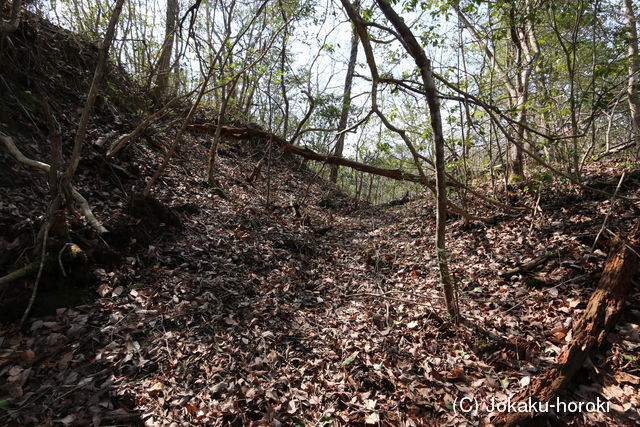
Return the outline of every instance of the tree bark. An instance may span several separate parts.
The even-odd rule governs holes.
[[[342,157],[344,146],[344,142],[346,134],[345,130],[347,126],[351,103],[351,94],[353,77],[357,60],[358,46],[358,36],[355,27],[352,31],[350,56],[346,75],[342,103],[341,112],[338,127],[338,136],[334,151],[334,157]],[[336,183],[338,174],[338,165],[335,164],[331,166],[330,173],[330,180],[334,183]],[[353,6],[357,9],[358,5]]]
[[[22,5],[22,0],[14,0],[12,4],[10,15],[9,19],[7,20],[0,18],[0,36],[16,31],[20,23],[20,12]]]
[[[156,101],[160,101],[167,96],[169,85],[169,77],[171,66],[171,60],[173,49],[177,18],[179,5],[177,0],[167,0],[165,31],[165,37],[158,62],[156,82],[156,86],[154,90],[154,97]]]

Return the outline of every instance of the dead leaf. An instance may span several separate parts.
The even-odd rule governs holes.
[[[366,414],[365,420],[365,424],[371,425],[372,424],[377,424],[381,421],[377,412],[374,412],[367,415]]]
[[[640,377],[624,372],[617,372],[614,376],[617,381],[636,385],[640,385]]]
[[[160,382],[156,382],[151,386],[147,389],[147,393],[152,397],[157,396],[163,394],[163,384]]]
[[[98,294],[102,297],[104,297],[110,293],[112,292],[112,288],[107,284],[103,283],[97,289]]]

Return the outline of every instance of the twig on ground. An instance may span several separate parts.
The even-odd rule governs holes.
[[[33,288],[29,302],[24,312],[20,322],[20,326],[23,326],[33,306],[37,293],[38,288],[45,262],[48,236],[51,223],[51,218],[47,217],[43,236],[42,249],[40,263],[38,273],[36,279],[34,283]],[[56,200],[51,203],[56,204]]]
[[[610,200],[610,206],[602,225],[600,229],[595,238],[591,248],[591,252],[594,251],[598,240],[604,230],[606,226],[607,221],[613,210],[614,205],[616,196],[620,188],[625,176],[626,172],[623,172],[617,185],[613,195]]]
[[[425,303],[393,297],[388,296],[387,292],[380,294],[369,292],[363,292],[361,293],[347,294],[343,297],[352,297],[365,296],[385,299],[387,300],[405,303],[420,306],[429,307],[429,316],[440,322],[444,322],[440,315],[436,313],[431,303]]]

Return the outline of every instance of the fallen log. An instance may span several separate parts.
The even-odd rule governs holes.
[[[302,157],[306,159],[352,168],[352,169],[401,181],[405,181],[425,184],[429,186],[435,186],[435,181],[431,179],[424,179],[420,176],[403,171],[399,169],[389,169],[376,167],[362,163],[339,157],[317,153],[309,149],[298,147],[288,142],[281,137],[259,129],[251,128],[237,128],[229,126],[222,126],[221,131],[223,135],[229,138],[240,139],[247,139],[251,137],[256,137],[265,140],[273,141],[285,150],[291,153]],[[216,125],[206,124],[192,124],[187,129],[209,133],[215,133]],[[457,183],[453,182],[447,182],[447,186],[458,187]]]
[[[634,140],[623,143],[609,149],[604,152],[599,154],[600,155],[594,156],[594,161],[599,161],[608,156],[619,153],[626,150],[637,146],[637,144],[634,137]]]
[[[632,287],[632,280],[638,269],[637,245],[640,239],[640,223],[636,223],[631,234],[631,244],[616,238],[612,239],[611,249],[600,280],[590,299],[583,315],[573,327],[573,337],[570,343],[559,356],[557,367],[551,369],[533,382],[529,388],[511,400],[517,407],[517,402],[540,402],[544,404],[556,398],[566,388],[587,359],[598,350],[615,324],[624,307],[626,298]],[[530,412],[510,412],[499,414],[491,423],[497,425],[528,425],[536,423],[535,418],[541,414]]]
[[[58,253],[54,253],[47,256],[44,260],[45,269],[49,270],[58,265],[61,273],[66,276],[64,265],[70,264],[77,265],[78,263],[85,264],[87,255],[80,247],[74,244],[69,244],[64,246],[62,250]],[[30,263],[18,269],[0,277],[0,291],[3,291],[10,283],[36,274],[42,261],[38,260]]]
[[[504,278],[508,278],[517,274],[529,272],[542,265],[551,259],[560,255],[560,252],[557,251],[553,252],[547,252],[540,256],[528,262],[522,264],[512,269],[501,272],[499,275]]]
[[[396,206],[400,206],[409,203],[411,200],[409,196],[408,190],[402,198],[393,200],[385,204],[385,206],[391,207]]]
[[[38,270],[41,261],[35,261],[4,276],[0,277],[0,290],[3,290],[9,283],[27,276],[35,274]]]

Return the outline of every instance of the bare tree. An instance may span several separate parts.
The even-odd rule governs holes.
[[[232,52],[238,43],[252,26],[265,9],[267,2],[260,4],[257,8],[250,13],[248,21],[234,38],[231,37],[229,32],[221,38],[219,46],[209,63],[204,74],[204,78],[197,93],[196,98],[182,124],[178,130],[171,144],[162,161],[152,176],[148,180],[142,195],[148,197],[157,181],[169,164],[169,163],[182,141],[183,136],[187,128],[190,124],[205,94],[212,90],[218,90],[229,85],[231,83],[235,84],[240,76],[256,65],[263,58],[265,53],[271,46],[281,29],[276,30],[273,37],[269,41],[267,47],[253,62],[246,64],[233,74],[212,89],[208,86],[210,81],[215,75],[219,66],[223,68],[226,63],[225,52]],[[212,171],[212,166],[215,158],[210,154],[215,152],[217,141],[212,141],[207,169]],[[213,173],[207,173],[208,177]]]
[[[628,100],[631,122],[636,144],[640,144],[640,98],[638,92],[638,84],[640,79],[639,75],[640,71],[640,61],[638,43],[637,23],[632,0],[624,0],[624,14],[627,32],[628,46],[628,82],[627,86]]]
[[[167,0],[165,28],[165,37],[158,62],[156,84],[154,91],[154,98],[159,101],[166,96],[169,86],[169,77],[171,66],[171,60],[174,42],[179,4],[178,0]]]
[[[434,191],[437,197],[436,224],[436,255],[448,313],[453,320],[457,321],[459,313],[452,280],[449,272],[446,254],[445,239],[447,207],[448,202],[446,194],[446,188],[444,148],[444,139],[439,101],[431,69],[431,64],[424,51],[402,18],[397,14],[386,0],[376,0],[379,7],[396,30],[386,29],[393,34],[413,58],[420,71],[424,91],[430,115],[431,124],[434,136],[434,150],[436,157],[436,182]],[[365,53],[372,76],[372,109],[378,115],[385,126],[400,135],[413,155],[420,174],[424,177],[424,172],[420,164],[420,157],[411,141],[404,130],[399,129],[389,122],[377,105],[377,85],[380,79],[366,26],[378,26],[380,25],[364,21],[351,3],[347,0],[341,0],[349,18],[354,24]]]
[[[219,85],[218,94],[219,109],[217,119],[218,123],[216,132],[209,148],[207,167],[207,183],[212,186],[216,184],[214,173],[215,160],[218,147],[221,141],[221,128],[224,124],[230,99],[233,97],[235,87],[237,80],[237,76],[229,81],[225,81],[225,74],[226,68],[232,64],[233,50],[234,46],[226,41],[231,40],[232,22],[236,1],[231,1],[228,6],[222,5],[221,10],[223,15],[224,29],[224,40],[220,40],[221,49],[223,53],[220,59],[218,78]]]
[[[576,88],[576,78],[578,33],[582,26],[581,22],[585,11],[584,0],[574,2],[576,7],[574,21],[570,30],[569,39],[565,40],[560,30],[555,12],[550,10],[550,22],[558,41],[560,47],[564,54],[569,82],[569,101],[571,125],[571,135],[572,147],[570,155],[572,162],[573,173],[578,180],[580,176],[580,171],[578,137],[578,118]]]
[[[439,99],[431,68],[431,62],[407,25],[386,0],[377,0],[377,4],[398,33],[400,37],[400,41],[405,49],[413,58],[420,71],[429,111],[432,130],[435,159],[436,195],[437,199],[436,212],[436,255],[448,313],[453,320],[457,321],[459,313],[452,281],[448,266],[445,240],[446,234],[447,203],[445,169],[446,162],[444,153],[445,141],[443,131]]]
[[[527,103],[529,95],[530,77],[534,69],[535,61],[539,54],[539,47],[536,37],[532,16],[539,5],[537,0],[524,0],[510,7],[508,17],[511,46],[515,49],[515,64],[516,71],[514,76],[498,61],[495,50],[487,42],[487,37],[483,34],[483,30],[471,22],[458,5],[453,4],[458,16],[467,28],[485,56],[501,78],[509,96],[509,108],[516,112],[517,133],[515,137],[520,142],[524,141],[527,119]],[[509,160],[508,164],[510,173],[517,176],[522,176],[524,171],[524,158],[521,144],[511,144],[509,151]]]
[[[338,135],[334,151],[334,156],[338,157],[342,157],[346,132],[343,131],[346,129],[351,105],[351,97],[352,83],[357,59],[358,47],[358,36],[355,27],[352,31],[350,55],[345,80],[341,110],[338,127]],[[332,165],[330,171],[330,180],[334,183],[336,183],[338,174],[338,165]],[[359,6],[357,1],[354,5],[357,11]]]

